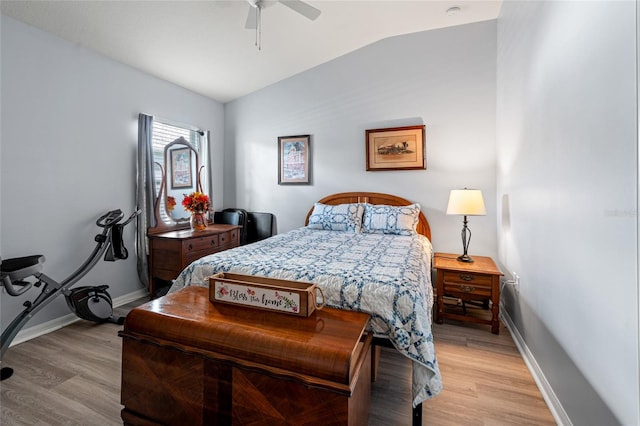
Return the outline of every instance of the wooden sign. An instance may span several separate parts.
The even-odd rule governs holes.
[[[262,277],[227,273],[221,273],[209,277],[210,288],[209,293],[211,303],[224,303],[231,304],[307,317],[317,308],[321,309],[324,304],[324,297],[321,291],[315,284]],[[317,291],[321,293],[323,302],[318,306],[316,302]]]

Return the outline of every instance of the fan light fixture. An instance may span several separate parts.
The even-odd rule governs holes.
[[[247,0],[253,9],[250,9],[249,14],[247,18],[247,23],[246,25],[249,29],[249,21],[252,17],[252,10],[256,9],[255,10],[254,22],[255,26],[256,32],[255,46],[261,51],[261,14],[263,6],[262,0]]]
[[[301,0],[247,0],[250,6],[245,26],[248,29],[256,29],[256,39],[255,44],[261,51],[261,13],[263,9],[277,3],[280,3],[288,7],[298,13],[313,21],[321,14],[321,11]]]
[[[457,258],[458,261],[470,263],[474,261],[468,254],[468,248],[471,237],[471,232],[467,225],[468,223],[467,216],[478,215],[486,215],[486,210],[481,191],[474,189],[469,189],[465,188],[460,190],[451,190],[446,215],[464,215],[463,228],[461,234],[463,245],[463,254]]]

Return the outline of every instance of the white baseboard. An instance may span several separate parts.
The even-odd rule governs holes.
[[[74,314],[71,313],[51,320],[25,329],[19,332],[11,343],[10,347],[57,330],[75,322],[81,319]],[[124,305],[140,298],[148,296],[148,293],[146,289],[140,289],[133,292],[113,299],[112,302],[114,308]]]
[[[140,289],[133,292],[113,299],[113,307],[115,308],[129,303],[133,301],[144,297],[148,297],[150,295],[146,289]]]
[[[533,377],[535,381],[557,424],[561,426],[571,426],[573,425],[570,419],[531,352],[525,342],[506,310],[501,303],[500,312],[500,317],[513,338],[516,345],[526,365]]]

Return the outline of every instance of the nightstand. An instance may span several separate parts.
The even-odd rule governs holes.
[[[458,254],[435,253],[434,260],[434,267],[436,271],[436,287],[437,297],[436,322],[442,324],[446,318],[491,325],[491,333],[499,334],[500,277],[502,273],[490,257],[473,256],[474,262],[470,263],[461,262],[457,260]],[[481,302],[488,307],[490,301],[491,316],[490,320],[444,311],[444,295],[460,299],[463,303],[468,302]]]

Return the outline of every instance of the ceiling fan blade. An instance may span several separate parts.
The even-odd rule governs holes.
[[[256,29],[256,24],[257,8],[252,7],[250,6],[249,8],[245,26],[246,29]]]
[[[311,20],[317,19],[321,13],[320,10],[312,6],[307,3],[300,0],[279,0],[279,2],[293,10],[297,12]]]

